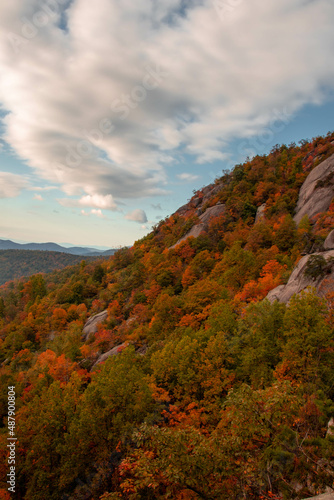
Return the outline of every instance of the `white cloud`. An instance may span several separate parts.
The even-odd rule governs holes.
[[[140,223],[146,223],[148,219],[147,218],[145,211],[141,209],[136,209],[131,212],[125,215],[124,218],[128,220],[134,221]]]
[[[227,19],[220,19],[212,0],[159,0],[133,3],[128,0],[76,0],[58,3],[60,9],[67,7],[67,30],[60,25],[60,12],[50,15],[43,27],[24,24],[23,17],[36,24],[42,4],[35,0],[13,0],[0,4],[0,69],[1,73],[0,100],[8,113],[4,119],[5,139],[21,158],[25,159],[40,178],[61,186],[67,196],[81,196],[80,200],[63,202],[66,206],[87,206],[98,209],[115,210],[117,200],[163,194],[167,177],[164,170],[183,153],[190,153],[199,163],[228,158],[228,142],[235,138],[250,137],[260,131],[272,118],[276,110],[281,111],[285,108],[292,114],[306,103],[321,103],[334,89],[334,69],[332,57],[334,41],[334,2],[327,0],[251,0],[238,3]],[[95,196],[109,197],[114,201],[105,207]]]
[[[79,204],[85,206],[101,208],[111,210],[116,210],[117,207],[113,199],[111,194],[105,196],[96,194],[94,195],[87,195],[83,197],[79,200]]]
[[[0,198],[10,198],[17,197],[23,189],[28,187],[28,181],[24,177],[14,174],[7,172],[0,172]]]
[[[197,175],[192,174],[188,173],[180,173],[182,174],[177,174],[177,176],[180,180],[189,181],[193,181],[199,178],[199,176]]]
[[[112,194],[104,195],[95,194],[93,195],[87,195],[83,196],[79,199],[59,199],[58,202],[62,205],[68,207],[74,207],[78,206],[93,207],[100,209],[117,210],[117,206],[113,199]]]
[[[42,201],[44,200],[42,196],[38,194],[35,194],[33,198],[33,199],[38,201]]]
[[[100,218],[106,218],[100,209],[92,209],[91,212],[94,216],[95,215]]]
[[[31,188],[31,190],[38,191],[49,191],[56,190],[59,188],[56,186],[47,186],[43,187],[37,186],[35,186]]]
[[[87,217],[91,216],[89,215],[94,215],[100,218],[106,219],[105,215],[104,215],[100,209],[92,209],[88,214],[83,208],[80,212],[80,215]]]

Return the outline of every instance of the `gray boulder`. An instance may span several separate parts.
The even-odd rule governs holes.
[[[296,224],[299,224],[303,216],[307,214],[309,218],[313,218],[316,214],[327,211],[334,196],[334,154],[326,160],[319,164],[308,176],[300,189],[298,201],[294,218]]]
[[[334,500],[334,492],[332,491],[330,492],[318,495],[313,497],[309,497],[303,500]]]
[[[208,187],[203,190],[203,194],[202,205],[204,205],[208,200],[214,196],[220,191],[222,190],[223,184],[221,183],[216,185],[214,184],[210,184]]]
[[[175,213],[176,214],[180,216],[183,216],[190,208],[190,207],[189,203],[188,203],[184,205],[179,208]]]
[[[199,216],[200,223],[196,224],[181,238],[172,246],[171,245],[170,249],[174,248],[182,242],[191,236],[196,238],[201,234],[206,232],[208,229],[208,224],[215,218],[221,215],[225,212],[225,205],[220,203],[212,207],[207,208],[203,214]]]
[[[121,344],[112,348],[112,349],[106,352],[99,356],[95,363],[93,364],[92,369],[98,365],[104,362],[110,357],[118,355],[123,349],[129,345],[129,342],[125,342]]]
[[[258,207],[255,219],[255,223],[264,218],[264,212],[266,207],[266,203],[263,203],[262,205]]]
[[[201,222],[202,223],[207,224],[213,219],[221,215],[225,212],[225,205],[224,205],[220,203],[208,208],[207,209],[199,218]]]
[[[293,271],[286,285],[280,285],[269,292],[266,298],[271,302],[277,301],[287,303],[294,294],[297,294],[304,290],[310,286],[315,288],[319,296],[324,296],[329,291],[333,289],[334,283],[334,270],[333,265],[329,274],[321,275],[314,280],[310,277],[304,275],[308,261],[312,255],[319,255],[324,257],[327,261],[332,257],[334,257],[334,250],[328,250],[330,251],[316,253],[302,257]]]
[[[89,318],[85,324],[83,330],[82,340],[87,341],[90,335],[95,333],[98,331],[98,327],[102,322],[106,320],[108,315],[108,312],[109,311],[105,310]]]
[[[324,243],[324,248],[325,250],[334,249],[334,230],[332,230],[328,235]]]

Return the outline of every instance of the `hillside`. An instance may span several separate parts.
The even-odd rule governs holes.
[[[64,253],[38,250],[0,250],[0,285],[12,280],[26,276],[30,276],[37,273],[47,273],[57,269],[62,269],[67,266],[73,265],[82,261],[83,257]]]
[[[15,452],[16,494],[24,500],[136,499],[289,500],[314,496],[333,486],[334,429],[327,425],[334,414],[334,236],[334,134],[273,149],[269,155],[257,156],[198,191],[185,205],[156,225],[151,233],[130,247],[118,251],[109,259],[85,262],[43,276],[39,274],[0,287],[0,409],[3,421],[0,431],[0,498],[7,499],[8,447],[7,409],[8,387],[15,386],[16,403]]]
[[[58,252],[70,254],[74,255],[91,256],[106,256],[113,255],[116,251],[115,249],[111,249],[104,251],[100,251],[94,248],[82,247],[64,247],[60,245],[50,242],[46,243],[29,243],[21,244],[14,242],[10,240],[6,240],[0,239],[0,250],[36,250],[54,252]]]

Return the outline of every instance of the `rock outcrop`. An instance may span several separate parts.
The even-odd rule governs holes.
[[[334,492],[330,492],[322,494],[313,497],[309,497],[304,499],[305,500],[334,500]]]
[[[255,223],[264,218],[264,214],[266,206],[266,203],[264,203],[258,207],[255,219]]]
[[[328,235],[324,243],[324,249],[327,250],[334,249],[334,230],[332,230]]]
[[[189,202],[182,206],[177,210],[176,210],[175,214],[181,216],[185,216],[188,212],[194,208],[198,208],[198,212],[203,213],[203,208],[208,201],[212,198],[222,189],[223,183],[219,182],[221,183],[215,184],[211,184],[203,188],[193,196]]]
[[[327,211],[334,196],[334,154],[320,164],[308,175],[300,190],[294,219],[298,225],[304,215],[308,215],[310,219],[319,213]]]
[[[107,309],[95,315],[90,317],[85,324],[83,330],[82,340],[87,341],[90,335],[96,333],[98,330],[98,325],[107,319],[108,313]]]
[[[104,362],[110,357],[118,355],[123,349],[129,345],[129,342],[125,342],[121,344],[112,348],[112,349],[106,352],[99,356],[95,363],[93,364],[92,369],[98,365]]]
[[[328,429],[326,435],[326,437],[331,436],[333,436],[334,434],[334,419],[332,416],[328,423]]]
[[[222,215],[225,211],[225,205],[218,202],[215,206],[207,208],[203,214],[199,216],[200,223],[196,224],[181,238],[170,248],[174,248],[182,242],[188,238],[192,236],[196,238],[202,233],[205,233],[208,229],[209,224],[213,219]]]
[[[330,250],[325,252],[320,252],[302,257],[302,258],[294,269],[286,285],[280,285],[269,292],[267,298],[273,303],[276,299],[280,302],[286,303],[289,301],[293,294],[297,294],[304,290],[309,286],[314,287],[320,296],[324,296],[328,291],[333,290],[334,280],[334,265],[330,265],[326,273],[325,274],[321,273],[318,277],[314,278],[305,275],[305,271],[310,258],[317,255],[323,257],[328,262],[330,258],[334,258],[334,250]]]

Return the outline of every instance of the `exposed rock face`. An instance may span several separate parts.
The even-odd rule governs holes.
[[[324,248],[325,250],[334,249],[334,230],[332,230],[327,237],[324,243]]]
[[[262,219],[264,216],[264,212],[266,207],[266,203],[263,203],[262,205],[258,207],[255,219],[255,223]]]
[[[105,321],[108,315],[107,309],[89,318],[87,322],[85,324],[83,330],[83,334],[82,339],[83,341],[87,341],[90,335],[96,333],[98,330],[98,325],[104,321]]]
[[[225,205],[220,203],[208,208],[199,218],[201,222],[195,225],[181,238],[170,248],[174,248],[182,242],[191,236],[196,238],[202,233],[207,232],[209,222],[216,217],[222,215],[225,211]]]
[[[334,434],[334,419],[332,416],[328,423],[328,429],[326,435],[326,437],[331,436],[333,436]]]
[[[334,492],[330,492],[326,493],[312,497],[310,497],[303,500],[334,500]]]
[[[183,216],[189,209],[189,205],[188,203],[182,206],[177,210],[176,210],[175,214],[180,215],[178,216]]]
[[[116,355],[120,353],[123,349],[129,345],[129,342],[125,342],[115,347],[99,356],[97,360],[92,367],[92,369],[99,364],[105,362],[108,358]]]
[[[334,257],[334,250],[330,250],[325,252],[321,252],[304,256],[298,263],[294,269],[286,285],[280,285],[269,292],[267,298],[273,303],[276,299],[280,302],[286,303],[289,301],[293,294],[297,294],[304,290],[309,286],[315,287],[317,293],[321,296],[325,295],[328,291],[333,290],[334,282],[334,270],[333,265],[330,272],[324,276],[322,275],[314,280],[310,277],[304,275],[308,261],[312,255],[319,255],[324,257],[328,261],[330,257]]]
[[[334,154],[316,167],[307,177],[300,190],[299,197],[294,218],[296,224],[299,224],[303,216],[308,215],[310,219],[317,214],[328,210],[329,207],[334,195]]]
[[[221,204],[218,204],[214,206],[209,208],[199,217],[201,222],[201,223],[208,224],[212,219],[221,215],[225,212],[225,205]]]
[[[215,184],[211,184],[205,188],[204,187],[203,194],[202,204],[204,204],[211,198],[217,194],[222,188],[222,184],[221,183],[216,185]]]
[[[201,214],[203,210],[202,206],[203,207],[209,199],[210,199],[214,196],[222,189],[223,183],[215,184],[214,183],[207,186],[202,189],[200,194],[195,194],[188,203],[180,207],[175,213],[180,216],[184,216],[192,208],[198,208]]]

